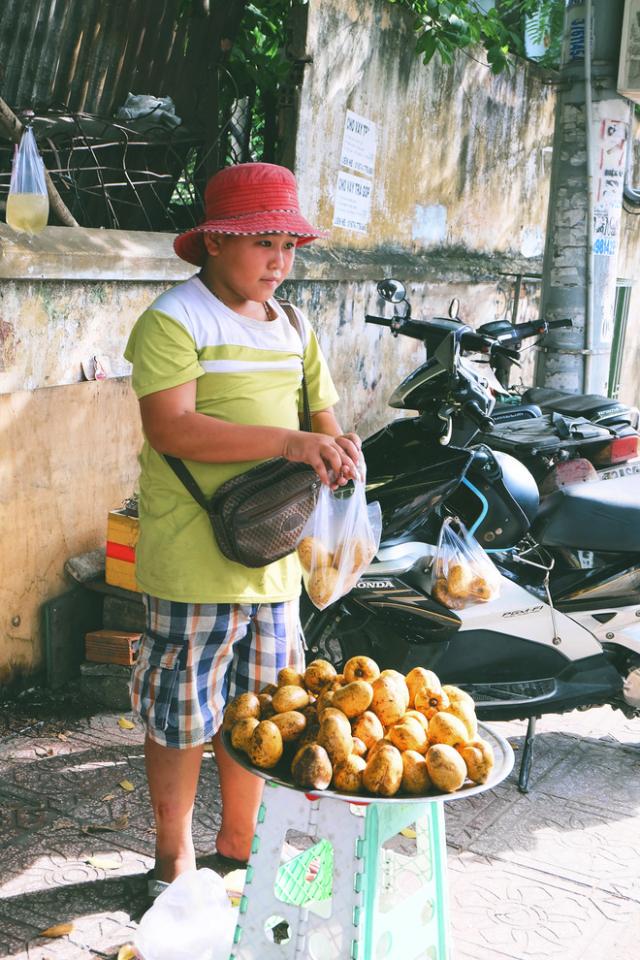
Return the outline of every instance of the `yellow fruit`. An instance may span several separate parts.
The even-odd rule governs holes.
[[[234,749],[247,753],[249,752],[249,746],[253,732],[260,722],[256,717],[247,717],[236,722],[232,728],[231,733],[231,742]]]
[[[398,689],[405,701],[405,710],[409,707],[410,694],[404,675],[393,669],[387,669],[381,672],[380,677],[389,678],[395,681],[398,685]]]
[[[366,767],[366,763],[363,758],[352,753],[349,757],[334,766],[332,783],[335,788],[340,791],[352,794],[356,794],[360,792],[362,788],[363,773]]]
[[[407,705],[403,691],[395,678],[390,676],[382,675],[372,683],[373,697],[371,704],[371,708],[384,726],[389,726],[399,721],[404,714]]]
[[[433,716],[429,722],[429,731],[428,736],[430,744],[445,744],[455,747],[459,744],[466,744],[469,740],[469,736],[465,724],[459,719],[451,714],[444,712],[438,712]]]
[[[427,735],[422,725],[415,719],[405,715],[400,722],[390,727],[387,736],[396,747],[402,751],[406,750],[415,751],[421,754],[425,753],[428,747],[429,743]]]
[[[393,796],[398,792],[401,784],[403,772],[402,754],[392,745],[385,745],[376,750],[373,757],[368,759],[363,775],[363,786],[370,792],[375,795],[388,797]]]
[[[316,695],[320,694],[327,686],[335,680],[337,673],[332,664],[321,658],[310,663],[307,667],[304,674],[304,684],[307,690]]]
[[[475,707],[473,699],[467,692],[454,685],[446,684],[441,687],[452,703],[458,701],[464,701]]]
[[[304,675],[290,667],[283,667],[278,674],[278,688],[287,685],[294,685],[302,687],[304,686]]]
[[[450,565],[447,575],[447,589],[450,595],[454,598],[468,599],[470,592],[470,588],[473,577],[471,570],[466,563],[458,563]]]
[[[459,699],[455,701],[450,701],[449,706],[445,708],[443,712],[449,713],[459,719],[464,725],[467,731],[469,740],[474,740],[477,736],[478,731],[477,720],[473,704],[469,704],[467,701]]]
[[[423,727],[426,733],[428,733],[428,727],[429,723],[426,717],[421,713],[414,709],[412,709],[407,711],[404,715],[403,719],[407,717],[411,717],[417,720]]]
[[[421,754],[412,750],[408,750],[402,753],[403,771],[401,786],[404,791],[413,795],[425,795],[431,786],[431,780],[429,774],[425,757]]]
[[[245,693],[238,696],[226,706],[224,713],[222,726],[224,731],[230,730],[237,721],[249,717],[259,718],[260,714],[260,702],[256,694],[250,693]]]
[[[421,713],[430,721],[433,716],[440,711],[445,710],[449,707],[450,703],[449,698],[443,690],[430,688],[429,690],[421,689],[416,693],[415,702],[415,709]]]
[[[445,744],[437,744],[430,747],[426,755],[426,764],[431,781],[436,788],[445,792],[453,792],[462,786],[467,776],[467,769],[464,760],[454,748]]]
[[[277,726],[270,719],[258,723],[252,734],[248,751],[251,762],[262,769],[270,769],[276,765],[283,755],[283,741],[281,733]]]
[[[350,721],[343,711],[333,706],[331,706],[324,709],[320,722],[331,717],[335,719],[340,725],[346,736],[350,736],[352,733]]]
[[[342,543],[339,545],[335,552],[333,560],[333,565],[337,568],[343,568],[347,574],[356,575],[371,562],[376,552],[375,544],[361,539]]]
[[[380,674],[379,668],[373,659],[366,656],[357,656],[349,659],[344,666],[344,679],[348,683],[358,680],[363,680],[370,683],[377,679]]]
[[[260,719],[270,719],[275,713],[272,701],[272,695],[263,693],[258,695],[258,699],[260,704]]]
[[[298,710],[308,705],[309,701],[309,695],[305,689],[296,685],[285,685],[277,689],[272,698],[272,704],[276,713],[281,713],[293,710]]]
[[[319,718],[324,710],[332,705],[333,697],[335,691],[329,688],[325,688],[319,695],[315,703],[316,710]]]
[[[367,753],[367,748],[365,744],[361,739],[357,737],[353,737],[353,754],[360,757],[365,757]]]
[[[333,766],[343,761],[352,753],[353,743],[351,732],[347,734],[339,718],[334,716],[327,716],[321,723],[317,739],[317,743],[325,749]]]
[[[300,711],[287,711],[285,712],[276,714],[271,718],[273,723],[277,726],[280,731],[284,743],[288,743],[299,739],[307,725],[307,719]]]
[[[440,691],[442,689],[439,679],[435,673],[422,667],[415,667],[406,676],[406,682],[410,695],[410,705],[415,707],[415,699],[418,692],[424,692],[432,690]]]
[[[333,772],[331,763],[325,749],[316,743],[311,743],[299,748],[292,761],[291,770],[293,782],[300,787],[322,790],[327,788],[331,781]]]
[[[372,744],[368,750],[366,759],[369,761],[381,747],[392,746],[396,749],[394,744],[386,736],[377,741]]]
[[[351,727],[353,735],[363,741],[368,749],[377,741],[384,737],[384,729],[376,714],[369,710],[367,710],[352,721]]]
[[[332,705],[343,711],[350,718],[355,717],[367,710],[372,703],[373,695],[373,690],[371,684],[361,680],[357,680],[347,684],[334,691]]]
[[[331,566],[332,562],[332,555],[320,540],[313,537],[309,536],[302,539],[297,547],[297,551],[300,562],[304,569],[308,572],[314,568],[320,566]]]
[[[320,608],[326,607],[332,600],[337,589],[339,578],[339,573],[334,567],[328,566],[320,566],[313,569],[309,577],[307,585],[307,592],[310,598],[315,605]]]
[[[490,743],[482,739],[476,739],[465,745],[460,745],[457,749],[466,765],[469,778],[474,782],[479,784],[487,782],[494,765],[494,756],[493,749]]]

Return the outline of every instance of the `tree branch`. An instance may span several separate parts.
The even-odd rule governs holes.
[[[45,177],[50,205],[59,222],[66,226],[78,227],[79,225],[62,199],[48,172],[45,167]],[[18,143],[24,130],[23,125],[3,99],[0,96],[0,125],[5,128],[9,137],[13,142]]]

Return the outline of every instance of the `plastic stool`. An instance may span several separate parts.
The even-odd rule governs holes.
[[[449,948],[445,833],[442,801],[382,802],[353,803],[331,796],[308,795],[268,781],[265,787],[244,888],[231,960],[398,960],[448,960]],[[315,845],[282,865],[280,856],[288,830],[297,831],[316,840]],[[415,822],[416,836],[413,850],[408,853],[385,848],[386,842]],[[318,871],[310,880],[308,867],[316,859]]]

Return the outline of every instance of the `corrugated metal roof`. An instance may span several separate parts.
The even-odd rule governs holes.
[[[193,18],[177,19],[182,0],[0,0],[0,95],[15,110],[64,104],[70,111],[112,116],[129,92],[174,97],[178,114],[190,119],[195,108],[195,90],[204,80],[203,59],[206,55],[203,21]],[[183,55],[188,32],[189,36],[189,56]]]

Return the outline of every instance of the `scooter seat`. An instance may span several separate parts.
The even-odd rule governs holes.
[[[615,421],[621,420],[636,425],[633,421],[633,410],[626,405],[615,399],[593,394],[585,395],[580,394],[576,395],[552,388],[533,387],[524,392],[523,399],[527,404],[537,404],[544,413],[557,412],[568,417],[583,417],[596,423]]]
[[[640,481],[633,476],[568,486],[557,491],[543,501],[533,526],[533,534],[540,544],[551,547],[565,547],[591,551],[614,552],[640,552]]]

